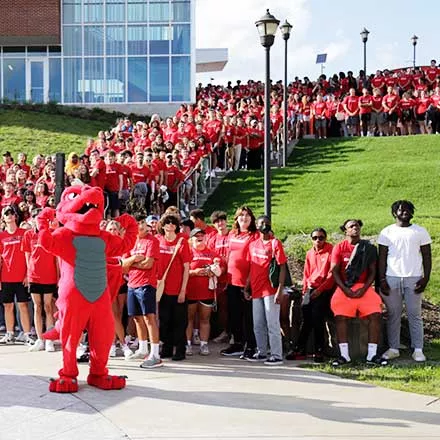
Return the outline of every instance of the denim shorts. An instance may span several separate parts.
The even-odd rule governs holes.
[[[156,314],[156,289],[150,285],[138,287],[135,288],[129,287],[128,288],[127,304],[128,316],[144,316],[150,314]]]

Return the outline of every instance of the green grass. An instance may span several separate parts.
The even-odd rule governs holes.
[[[377,235],[383,227],[393,222],[390,212],[391,203],[398,199],[411,199],[416,207],[415,222],[427,228],[433,239],[433,273],[426,295],[433,302],[440,303],[440,249],[438,242],[440,231],[440,216],[438,196],[440,136],[415,136],[414,137],[372,138],[318,141],[304,140],[295,147],[286,169],[272,169],[272,218],[275,231],[282,239],[291,234],[309,233],[315,226],[323,226],[330,234],[337,232],[340,224],[347,218],[360,218],[364,221],[363,235]],[[231,216],[237,207],[243,204],[251,206],[257,215],[263,213],[263,171],[237,172],[229,174],[203,207],[208,213],[215,209],[225,209]]]
[[[82,153],[86,145],[87,138],[96,136],[99,130],[107,129],[104,123],[99,121],[90,121],[82,119],[69,117],[65,116],[15,110],[0,110],[0,152],[10,151],[15,159],[18,152],[26,152],[30,162],[33,156],[37,154],[50,154],[58,152],[63,152],[68,153],[72,151]]]

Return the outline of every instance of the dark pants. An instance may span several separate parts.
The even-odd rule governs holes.
[[[171,206],[176,206],[177,208],[177,192],[174,192],[170,190],[168,190],[168,192],[169,198],[165,204],[164,203],[165,208],[167,208]]]
[[[314,332],[314,349],[315,353],[323,351],[325,346],[325,322],[330,313],[330,305],[331,293],[330,291],[326,291],[313,300],[311,300],[309,304],[302,306],[303,321],[301,328],[296,351],[302,352],[306,352],[308,340],[312,331]]]
[[[253,328],[252,305],[252,301],[244,298],[243,288],[238,286],[228,285],[227,289],[228,305],[228,316],[231,332],[234,337],[234,343],[245,345],[248,348],[256,348],[256,342]]]
[[[181,303],[177,302],[177,296],[168,295],[164,292],[159,304],[159,310],[160,338],[163,343],[163,351],[172,351],[173,347],[176,347],[176,354],[185,354],[186,336],[186,329],[188,322],[188,317],[187,302]]]
[[[367,136],[367,133],[369,129],[369,126],[371,115],[370,113],[364,113],[366,114],[361,114],[360,117],[362,124],[362,133],[364,137]]]
[[[247,165],[247,169],[254,170],[261,169],[262,163],[262,159],[263,147],[260,147],[256,149],[250,149],[248,152]]]

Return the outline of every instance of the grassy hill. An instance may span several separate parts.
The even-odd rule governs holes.
[[[0,153],[7,151],[11,152],[16,159],[16,153],[21,151],[26,152],[30,158],[37,154],[49,154],[57,152],[67,152],[75,151],[82,154],[88,137],[96,137],[98,131],[109,128],[103,122],[97,121],[92,121],[59,115],[51,115],[42,113],[13,110],[0,110]]]
[[[272,177],[272,214],[275,232],[284,239],[290,234],[308,234],[315,226],[322,226],[330,233],[339,232],[339,225],[347,218],[361,218],[364,223],[363,234],[372,236],[377,234],[383,227],[393,222],[390,211],[391,202],[400,199],[409,199],[416,205],[415,222],[427,228],[434,240],[433,249],[434,259],[432,279],[426,295],[436,303],[440,303],[440,249],[438,242],[440,231],[440,205],[438,200],[440,161],[440,136],[416,136],[411,137],[346,139],[321,141],[305,140],[297,144],[286,169],[274,169]],[[251,205],[257,216],[263,212],[263,172],[238,172],[229,174],[205,205],[206,213],[218,208],[226,210],[231,216],[237,207],[243,204]]]

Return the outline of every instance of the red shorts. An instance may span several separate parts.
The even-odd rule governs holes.
[[[369,287],[365,293],[361,298],[350,298],[346,296],[342,290],[338,286],[331,300],[331,308],[335,316],[343,316],[353,318],[358,317],[363,318],[372,314],[382,312],[382,301],[379,295],[375,292],[373,288]],[[363,287],[363,283],[358,283],[351,287],[353,291]]]

